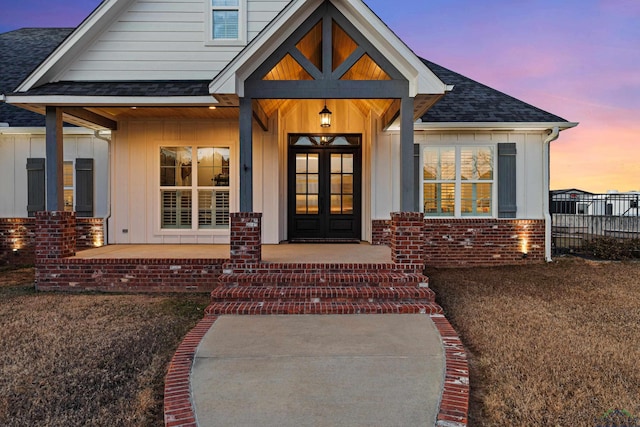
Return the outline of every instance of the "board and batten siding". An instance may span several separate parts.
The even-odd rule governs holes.
[[[27,217],[27,158],[45,158],[45,134],[0,134],[0,217],[7,218],[18,218]],[[85,135],[64,135],[63,160],[74,162],[79,158],[94,159],[94,217],[104,217],[107,213],[108,144],[104,141],[96,138],[90,134]]]
[[[241,50],[244,46],[207,45],[206,9],[209,2],[205,0],[136,0],[74,61],[60,77],[62,81],[165,80],[206,80],[214,78]],[[247,41],[251,40],[287,5],[288,1],[247,0]]]
[[[133,120],[120,122],[113,153],[112,202],[112,214],[109,224],[109,242],[116,244],[224,244],[229,242],[229,230],[225,228],[210,230],[160,229],[160,210],[159,159],[161,146],[217,146],[230,148],[230,212],[238,212],[239,196],[238,122],[231,120],[171,120]],[[277,204],[277,164],[271,164],[277,157],[277,140],[272,132],[266,133],[254,125],[254,188],[264,190],[254,198],[255,211],[270,213],[265,216],[266,243],[277,243],[277,212],[270,209]]]

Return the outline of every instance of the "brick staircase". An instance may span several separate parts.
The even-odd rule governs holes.
[[[394,313],[441,313],[441,309],[435,302],[433,291],[428,286],[428,278],[419,272],[392,263],[376,264],[351,264],[319,263],[307,264],[285,263],[261,263],[254,264],[226,264],[211,297],[211,303],[206,311],[207,315],[214,316],[226,314],[335,314]]]

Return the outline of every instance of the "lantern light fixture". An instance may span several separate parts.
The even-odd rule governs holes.
[[[331,126],[331,120],[332,112],[328,109],[326,104],[326,100],[325,99],[324,108],[319,112],[320,118],[320,126],[324,128],[327,128]]]

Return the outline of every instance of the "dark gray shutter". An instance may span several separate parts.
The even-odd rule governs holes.
[[[93,210],[94,188],[94,159],[88,159],[78,158],[75,163],[76,183],[75,191],[76,195],[76,204],[75,209],[77,217],[92,217],[94,213]]]
[[[498,143],[498,217],[503,218],[515,218],[517,210],[516,199],[517,195],[516,178],[516,143]]]
[[[422,212],[422,207],[420,207],[420,192],[423,191],[423,171],[422,166],[420,163],[420,154],[421,146],[417,144],[414,144],[414,209],[415,212]]]
[[[29,217],[34,217],[36,212],[45,210],[45,158],[27,158],[27,196],[27,209]]]

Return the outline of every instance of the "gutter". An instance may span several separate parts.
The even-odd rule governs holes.
[[[552,221],[549,204],[550,184],[550,143],[558,139],[560,130],[559,126],[555,126],[549,130],[550,132],[543,142],[543,177],[544,181],[543,186],[543,209],[545,221],[545,259],[548,263],[552,261],[551,255]]]
[[[104,236],[103,240],[103,244],[107,246],[108,242],[109,230],[108,223],[111,217],[111,171],[110,167],[111,151],[111,143],[112,141],[110,137],[107,137],[100,134],[100,130],[94,130],[94,137],[101,140],[106,141],[108,146],[107,167],[107,171],[108,175],[107,182],[107,212],[103,219],[103,232]]]

